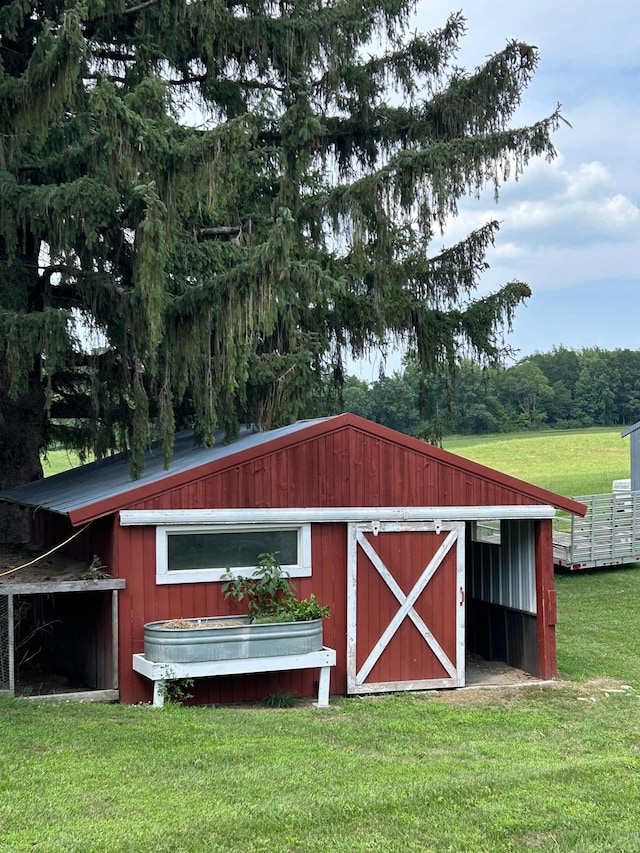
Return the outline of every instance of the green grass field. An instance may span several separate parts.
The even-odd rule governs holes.
[[[79,466],[83,464],[78,454],[73,451],[61,450],[51,450],[41,458],[44,476],[48,477]]]
[[[557,686],[332,700],[331,708],[318,713],[305,704],[284,710],[249,707],[200,708],[61,704],[0,699],[0,851],[212,851],[216,853],[406,853],[505,853],[567,851],[583,853],[638,853],[640,844],[640,568],[632,567],[558,577],[558,660],[561,678]],[[450,449],[567,495],[608,489],[612,478],[628,476],[628,446],[615,430],[446,442]]]
[[[620,429],[593,429],[580,431],[555,431],[481,437],[450,438],[444,441],[445,449],[566,496],[573,496],[611,492],[612,480],[630,477],[630,456],[629,439],[620,439]]]
[[[475,853],[562,851],[636,853],[640,848],[640,633],[640,570],[634,568],[559,577],[559,660],[563,680],[553,687],[331,700],[331,708],[318,713],[305,704],[285,711],[253,707],[150,708],[0,700],[0,849],[6,851],[213,851],[217,853],[346,853],[424,851]]]

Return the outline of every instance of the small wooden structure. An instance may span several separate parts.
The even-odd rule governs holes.
[[[118,591],[124,588],[125,580],[101,576],[84,562],[56,554],[39,558],[24,551],[15,550],[0,560],[0,695],[13,695],[25,691],[36,696],[73,693],[76,698],[111,701],[119,698],[118,669]]]
[[[79,532],[64,553],[81,557],[96,554],[122,586],[118,593],[118,670],[120,699],[125,702],[149,701],[150,683],[131,663],[143,650],[144,624],[153,620],[202,617],[239,612],[222,597],[220,579],[227,566],[247,574],[259,552],[278,551],[302,598],[313,593],[332,608],[324,624],[324,644],[336,650],[336,665],[331,674],[331,691],[337,695],[464,686],[466,653],[505,662],[545,680],[556,675],[552,522],[556,507],[582,516],[585,506],[348,413],[264,432],[243,430],[235,441],[194,449],[191,435],[178,435],[172,465],[166,472],[158,449],[150,449],[142,478],[131,481],[126,458],[114,457],[0,494],[0,498],[33,507],[32,541],[48,549]],[[198,679],[195,689],[197,702],[256,700],[277,691],[312,697],[319,690],[313,672],[302,670]]]

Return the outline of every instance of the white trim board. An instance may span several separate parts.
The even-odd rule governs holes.
[[[557,513],[552,505],[493,505],[485,506],[427,507],[356,507],[280,508],[168,510],[120,510],[120,526],[189,525],[255,523],[360,523],[379,522],[466,521],[486,519],[553,519]]]

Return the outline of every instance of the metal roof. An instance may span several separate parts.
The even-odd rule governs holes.
[[[190,430],[176,434],[173,456],[169,468],[165,469],[160,442],[153,443],[145,453],[143,474],[137,479],[131,479],[129,457],[125,454],[114,455],[31,483],[0,492],[0,499],[29,506],[37,506],[57,513],[69,515],[81,508],[118,498],[126,498],[128,493],[156,484],[162,486],[163,482],[178,475],[225,459],[245,450],[251,450],[279,438],[290,436],[313,425],[322,423],[332,418],[324,418],[297,422],[281,428],[261,432],[248,427],[242,428],[237,438],[227,443],[224,442],[224,433],[216,434],[216,443],[212,447],[194,446],[194,432]]]
[[[622,431],[620,435],[623,438],[639,429],[640,427],[640,421]]]

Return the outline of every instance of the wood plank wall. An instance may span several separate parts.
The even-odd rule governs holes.
[[[383,506],[455,506],[518,505],[534,503],[530,495],[496,481],[358,429],[347,427],[318,436],[296,440],[286,447],[221,469],[198,469],[198,476],[184,486],[166,490],[138,503],[126,505],[128,509],[175,509]],[[156,585],[155,528],[119,527],[117,513],[96,521],[65,549],[66,553],[89,562],[96,552],[112,574],[127,581],[119,596],[120,651],[119,658],[121,700],[125,702],[149,701],[152,684],[132,671],[131,654],[143,651],[144,623],[162,619],[232,613],[235,609],[222,599],[219,583]],[[312,527],[313,578],[298,580],[298,593],[305,598],[314,591],[321,603],[332,605],[331,617],[325,621],[325,644],[338,650],[338,665],[332,673],[331,692],[346,692],[346,524],[319,524]],[[316,673],[301,672],[292,674],[272,674],[199,683],[195,689],[196,700],[208,702],[256,700],[280,690],[308,697],[315,692]],[[37,510],[33,525],[34,540],[50,547],[73,532],[67,519]],[[538,626],[538,644],[545,672],[550,670],[554,628]],[[551,544],[545,544],[546,528],[539,527],[535,557],[546,561]],[[548,597],[549,579],[546,575],[541,590]],[[109,658],[103,648],[105,668]]]

